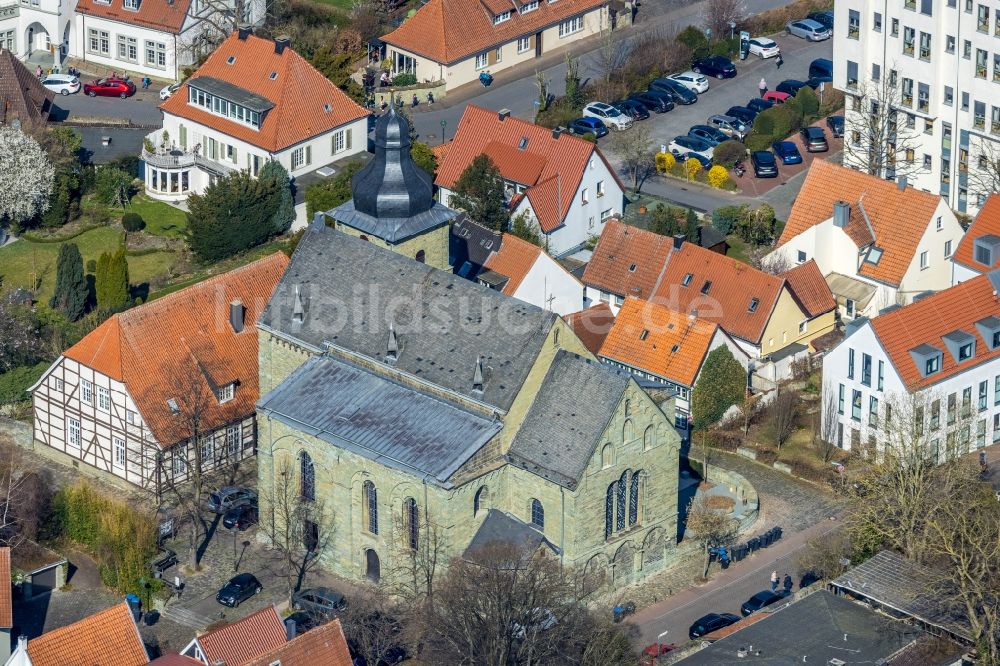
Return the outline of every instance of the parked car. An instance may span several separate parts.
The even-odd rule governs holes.
[[[689,130],[688,135],[703,141],[714,147],[730,138],[728,135],[719,129],[708,125],[694,125]]]
[[[825,152],[829,150],[829,146],[823,129],[819,127],[811,126],[800,129],[800,135],[804,146],[807,152]]]
[[[513,636],[518,639],[522,639],[526,637],[527,630],[531,630],[533,634],[546,631],[557,625],[558,621],[553,613],[548,609],[540,607],[533,609],[528,615],[524,627],[521,623],[514,621],[512,628]]]
[[[738,119],[727,115],[718,114],[710,116],[706,121],[706,124],[717,129],[718,129],[732,138],[742,141],[751,129],[744,123]]]
[[[689,638],[693,640],[700,637],[731,625],[739,621],[740,617],[730,613],[710,613],[700,618],[693,623],[689,629]]]
[[[48,74],[42,81],[42,85],[47,89],[51,91],[65,96],[79,91],[81,86],[79,79],[75,76],[67,74]]]
[[[242,531],[257,523],[258,519],[258,510],[256,505],[252,504],[243,504],[234,507],[225,513],[223,520],[223,526],[227,529],[232,530],[236,529]]]
[[[791,141],[780,141],[772,144],[772,150],[775,156],[785,165],[802,163],[803,159],[795,143]]]
[[[745,106],[758,114],[763,111],[774,106],[775,102],[757,97],[749,100]]]
[[[687,71],[667,77],[676,81],[696,93],[700,94],[708,91],[709,87],[708,79],[704,76],[698,73],[691,71]]]
[[[773,102],[776,104],[784,104],[791,96],[789,93],[777,90],[772,90],[765,93],[763,98],[764,100]]]
[[[844,136],[845,120],[844,116],[840,115],[832,115],[827,118],[826,123],[834,138],[840,138]]]
[[[745,617],[779,601],[785,597],[780,594],[765,590],[754,595],[741,606],[741,614]]]
[[[175,551],[167,548],[160,547],[150,565],[154,575],[161,574],[178,563],[177,555]]]
[[[832,77],[833,71],[833,62],[829,59],[819,58],[814,60],[810,63],[809,70],[809,77]]]
[[[162,89],[159,94],[159,98],[162,100],[165,100],[172,96],[179,88],[181,84],[179,83],[175,83],[167,86]]]
[[[84,92],[91,97],[98,96],[108,96],[119,97],[124,99],[135,94],[136,88],[132,82],[119,79],[109,78],[98,80],[84,85]]]
[[[331,588],[323,587],[317,587],[298,591],[292,596],[291,607],[295,610],[302,610],[314,616],[327,619],[331,618],[346,607],[346,602],[344,596]]]
[[[723,56],[710,56],[699,60],[695,60],[692,65],[692,71],[709,76],[713,76],[719,79],[732,78],[737,75],[737,70],[735,65],[730,59]]]
[[[773,154],[769,151],[755,151],[751,153],[751,163],[754,171],[754,175],[759,178],[774,178],[779,175],[777,163]]]
[[[714,147],[710,144],[700,139],[690,136],[677,136],[672,140],[668,146],[668,151],[678,158],[683,158],[692,153],[698,154],[709,160],[713,157]]]
[[[756,117],[757,113],[751,109],[741,106],[732,106],[725,113],[725,115],[737,118],[746,125],[751,126],[755,117]]]
[[[701,164],[703,170],[709,170],[713,165],[713,159],[699,153],[694,152],[690,152],[683,156],[682,160],[695,159]]]
[[[631,99],[625,99],[611,103],[614,107],[634,120],[644,120],[650,118],[650,111],[645,105],[637,100]]]
[[[586,118],[595,118],[600,120],[609,128],[615,130],[622,130],[627,129],[632,126],[633,122],[632,118],[623,113],[610,104],[599,102],[593,102],[586,105],[583,110],[583,116]]]
[[[210,510],[217,514],[223,514],[235,507],[245,504],[256,504],[257,500],[257,495],[256,491],[250,488],[233,486],[226,486],[210,493],[207,505]]]
[[[766,37],[759,37],[749,40],[749,54],[758,56],[761,59],[765,59],[779,56],[780,48],[774,40]]]
[[[663,113],[672,110],[675,106],[671,95],[664,93],[650,90],[649,91],[634,93],[629,99],[639,102],[650,110],[656,113]]]
[[[806,83],[800,80],[789,79],[780,82],[775,88],[776,91],[785,93],[791,97],[795,96],[801,88],[806,87]]]
[[[807,19],[812,20],[820,24],[832,32],[834,27],[834,15],[833,11],[826,10],[824,11],[816,11],[807,15]]]
[[[606,125],[600,119],[589,117],[583,117],[570,122],[568,128],[571,133],[579,135],[584,135],[591,132],[595,137],[599,138],[607,135],[609,131]]]
[[[321,618],[312,615],[304,611],[299,611],[291,614],[285,619],[286,627],[289,620],[295,622],[295,635],[298,636],[322,624]]]
[[[663,78],[652,80],[649,86],[650,90],[656,90],[670,95],[676,104],[687,105],[696,103],[699,95],[678,82],[671,79]]]
[[[677,645],[672,643],[671,644],[659,643],[654,643],[645,647],[641,653],[640,666],[656,666],[659,662],[659,657],[663,656],[677,649]]]
[[[830,30],[817,21],[810,19],[803,19],[796,21],[791,21],[786,26],[786,33],[793,36],[799,37],[808,41],[822,41],[830,38],[832,34]]]
[[[218,592],[216,598],[220,604],[233,608],[238,607],[241,603],[262,591],[262,586],[253,574],[246,573],[242,573],[230,579]]]
[[[811,77],[806,81],[806,85],[814,90],[818,89],[822,83],[832,84],[832,77],[822,76],[815,77]]]

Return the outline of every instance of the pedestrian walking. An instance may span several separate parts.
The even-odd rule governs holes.
[[[793,588],[793,581],[790,575],[785,574],[783,581],[783,587],[786,593],[791,593]]]
[[[781,54],[780,51],[779,52],[776,59],[776,68],[780,70],[780,69],[784,62]]]
[[[779,577],[776,570],[771,573],[770,579],[771,587],[771,591],[773,592],[777,590],[779,582]]]
[[[762,77],[759,83],[759,93],[761,98],[763,98],[765,94],[768,90],[767,84],[765,78]]]

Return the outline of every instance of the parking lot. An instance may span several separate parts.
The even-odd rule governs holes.
[[[70,95],[56,95],[53,105],[52,121],[77,121],[97,119],[119,118],[137,125],[158,127],[162,125],[162,114],[159,109],[159,88],[154,85],[147,92],[139,88],[134,96],[123,100],[116,97],[89,97],[81,91]],[[94,78],[83,75],[80,83],[91,82]]]

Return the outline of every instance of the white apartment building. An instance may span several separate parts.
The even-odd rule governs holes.
[[[989,192],[976,176],[984,161],[1000,161],[1000,4],[979,0],[886,0],[878,3],[861,0],[839,0],[835,5],[834,64],[833,85],[849,94],[867,81],[878,81],[885,77],[897,84],[900,96],[896,104],[900,119],[916,136],[913,152],[896,156],[915,163],[921,167],[909,177],[914,187],[943,196],[956,211],[974,213],[983,203]],[[850,132],[851,116],[861,112],[848,99],[846,141],[854,140]]]
[[[1000,301],[996,295],[1000,285],[1000,271],[993,271],[871,319],[858,319],[849,323],[845,339],[823,357],[823,411],[824,435],[843,448],[879,452],[912,440],[911,432],[932,458],[939,461],[1000,441]]]
[[[276,160],[295,178],[367,150],[367,112],[289,47],[288,39],[267,40],[254,36],[249,29],[241,29],[229,36],[182,86],[161,107],[164,117],[163,129],[150,134],[142,155],[145,165],[145,192],[155,198],[179,203],[192,193],[201,193],[216,178],[238,170],[247,170],[255,177],[266,162]]]

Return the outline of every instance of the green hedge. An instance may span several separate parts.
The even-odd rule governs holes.
[[[30,400],[30,395],[25,391],[39,379],[49,366],[49,362],[41,362],[36,365],[18,367],[0,375],[0,405],[10,404]]]

